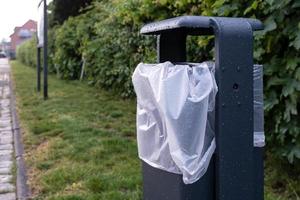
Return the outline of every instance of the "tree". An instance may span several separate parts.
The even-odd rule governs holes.
[[[76,16],[83,12],[84,12],[84,8],[85,8],[92,3],[92,0],[53,0],[49,7],[51,11],[50,18],[50,26],[52,27],[55,25],[60,25],[71,16]]]

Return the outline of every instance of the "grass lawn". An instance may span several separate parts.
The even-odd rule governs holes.
[[[122,100],[105,92],[97,90],[78,81],[69,82],[58,80],[54,77],[49,78],[49,100],[43,101],[42,96],[35,93],[35,69],[21,65],[17,62],[12,62],[14,80],[15,80],[17,100],[26,151],[26,161],[29,168],[29,178],[35,199],[86,200],[110,200],[141,199],[141,186],[140,163],[138,159],[135,135],[135,103],[131,100]]]
[[[36,84],[35,69],[22,65],[16,61],[12,63],[13,75],[15,81],[18,111],[20,115],[26,153],[26,161],[28,168],[29,182],[35,199],[64,200],[130,200],[141,199],[141,175],[140,164],[137,154],[137,147],[135,139],[135,100],[123,100],[104,91],[90,87],[80,81],[65,81],[56,79],[54,75],[49,77],[49,100],[44,101],[41,94],[37,94],[35,90]],[[299,181],[289,179],[284,171],[276,170],[274,163],[269,158],[266,169],[266,200],[298,199]]]

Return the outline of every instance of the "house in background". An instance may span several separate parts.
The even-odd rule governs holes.
[[[14,33],[10,35],[11,42],[10,53],[9,53],[11,58],[15,58],[16,54],[17,47],[25,41],[33,37],[35,34],[37,30],[37,22],[33,20],[28,20],[25,24],[19,27],[15,27],[14,32]]]

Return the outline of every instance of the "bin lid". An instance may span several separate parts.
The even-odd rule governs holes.
[[[262,30],[263,26],[262,22],[256,19],[250,18],[241,18],[219,17],[197,16],[180,16],[182,17],[177,17],[164,20],[157,22],[150,23],[143,26],[141,30],[141,34],[152,35],[157,35],[176,29],[181,30],[185,30],[188,35],[211,35],[215,32],[213,32],[213,28],[212,21],[218,20],[221,21],[227,21],[240,20],[242,24],[244,20],[244,22],[248,22],[251,26],[253,31]]]

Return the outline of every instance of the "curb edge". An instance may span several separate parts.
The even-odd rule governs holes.
[[[10,105],[12,124],[12,128],[14,140],[15,159],[16,161],[16,194],[17,200],[25,200],[29,199],[30,195],[29,189],[27,183],[26,167],[23,155],[24,155],[24,149],[22,141],[21,131],[19,123],[19,120],[16,107],[16,98],[14,92],[14,87],[13,80],[11,72],[11,67],[9,63],[10,68],[9,72],[9,76],[10,100],[11,100]]]

